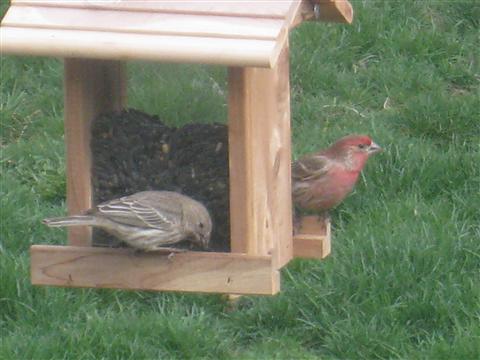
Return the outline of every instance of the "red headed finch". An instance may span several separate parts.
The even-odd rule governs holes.
[[[317,211],[323,213],[339,204],[352,190],[358,179],[360,173],[370,156],[382,150],[380,146],[373,142],[370,137],[362,135],[350,135],[340,139],[327,149],[311,154],[306,155],[296,161],[292,165],[292,186],[293,202],[298,208]]]
[[[133,248],[146,251],[158,250],[187,239],[204,248],[208,248],[212,226],[211,218],[206,208],[200,203],[188,197],[175,192],[163,191],[144,191],[100,204],[81,215],[47,219],[42,221],[47,225],[53,227],[73,226],[82,225],[98,227],[117,237]]]

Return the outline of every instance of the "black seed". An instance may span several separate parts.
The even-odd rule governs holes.
[[[211,243],[212,251],[229,251],[230,246],[228,155],[228,146],[218,146],[228,143],[228,130],[224,124],[205,124],[191,123],[181,128],[169,127],[163,124],[157,116],[153,116],[131,109],[120,112],[101,115],[93,122],[91,144],[92,154],[92,179],[95,204],[144,190],[167,190],[180,192],[202,202],[208,208],[214,224]],[[102,231],[94,231],[94,245],[103,245],[118,246],[118,240]]]

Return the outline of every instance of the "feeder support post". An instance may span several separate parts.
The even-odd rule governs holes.
[[[64,59],[64,84],[65,96],[64,101],[65,111],[64,115],[65,127],[67,186],[67,198],[68,214],[73,215],[81,213],[92,206],[92,199],[90,133],[91,121],[101,113],[120,110],[124,107],[126,100],[126,90],[125,67],[123,62],[117,61],[82,59]],[[69,227],[69,244],[75,246],[89,246],[91,242],[91,228],[83,227]]]
[[[230,208],[232,252],[246,253],[250,255],[272,255],[276,269],[286,264],[292,257],[292,236],[291,163],[289,61],[288,43],[281,52],[276,66],[272,69],[249,67],[229,67],[229,147],[230,169]]]

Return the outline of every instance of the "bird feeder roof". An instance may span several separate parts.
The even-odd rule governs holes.
[[[49,56],[126,60],[137,59],[160,61],[218,64],[233,66],[250,66],[273,67],[288,36],[288,29],[304,19],[298,15],[305,11],[301,0],[240,1],[236,0],[208,1],[176,1],[116,0],[11,0],[11,6],[1,24],[0,41],[2,53]]]
[[[67,57],[80,57],[127,60],[136,59],[175,62],[206,63],[239,66],[254,66],[273,67],[288,35],[288,29],[299,8],[301,2],[297,0],[279,1],[152,1],[116,0],[12,0],[10,8],[2,21],[1,36],[2,52],[10,53]]]

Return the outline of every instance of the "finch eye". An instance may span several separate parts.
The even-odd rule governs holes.
[[[358,148],[363,149],[367,147],[367,145],[365,144],[360,144],[359,143]]]
[[[204,224],[202,223],[200,223],[198,224],[201,229],[203,229],[204,228]]]

